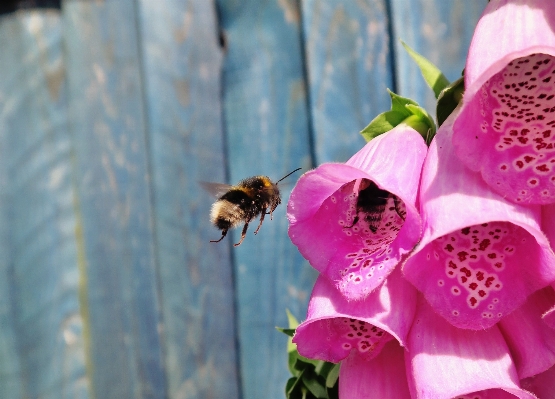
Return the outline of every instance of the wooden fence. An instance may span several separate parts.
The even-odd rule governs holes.
[[[281,399],[287,377],[285,339],[273,326],[286,326],[285,308],[302,320],[316,274],[288,240],[284,204],[255,236],[250,232],[241,247],[233,248],[237,233],[217,244],[207,242],[221,235],[207,220],[212,198],[198,187],[199,180],[233,183],[252,174],[265,174],[275,179],[298,167],[307,170],[323,162],[344,161],[365,143],[357,133],[376,115],[390,107],[386,87],[416,100],[433,113],[433,96],[399,42],[399,37],[437,64],[452,81],[460,76],[472,31],[487,0],[65,0],[59,9],[26,9],[0,16],[0,398],[184,399],[188,398]],[[292,186],[285,186],[284,203]]]

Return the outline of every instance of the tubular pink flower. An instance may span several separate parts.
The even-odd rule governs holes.
[[[516,310],[501,320],[498,325],[509,347],[520,379],[533,376],[543,372],[555,365],[555,331],[542,321],[541,316],[555,300],[555,291],[549,286],[532,294],[525,303]]]
[[[466,168],[455,158],[451,138],[453,121],[457,116],[455,111],[442,126],[430,146],[423,169],[420,191],[420,204],[423,221],[423,236],[418,246],[403,267],[404,276],[421,291],[434,309],[454,326],[469,329],[484,329],[492,326],[503,317],[522,305],[531,293],[546,286],[555,280],[555,257],[544,234],[540,230],[540,206],[525,206],[507,202],[487,186],[477,173]]]
[[[394,340],[387,343],[377,357],[369,362],[354,352],[341,363],[339,378],[339,397],[351,399],[377,398],[398,399],[405,399],[410,398],[410,395],[405,372],[404,349]]]
[[[453,142],[456,154],[472,171],[479,171],[486,182],[497,192],[511,201],[526,204],[545,204],[555,202],[555,9],[552,0],[491,0],[487,6],[476,28],[471,44],[465,69],[465,91],[462,111],[454,126]]]
[[[507,346],[496,325],[483,331],[473,331],[456,328],[437,315],[420,295],[413,325],[408,337],[408,350],[405,356],[409,387],[412,399],[493,398],[511,398],[532,399],[534,395],[520,388],[518,377]]]
[[[306,320],[297,327],[293,341],[297,346],[297,350],[302,356],[336,363],[348,357],[351,352],[356,352],[362,359],[369,360],[378,355],[385,344],[394,339],[404,346],[414,316],[416,297],[416,290],[403,279],[399,270],[394,270],[382,286],[362,301],[348,301],[333,285],[329,280],[321,275],[317,280],[310,299]]]
[[[552,250],[555,243],[555,204],[551,204],[542,206],[542,230],[545,234],[551,244]],[[544,322],[550,327],[555,330],[555,305],[548,310],[544,313],[542,317]],[[555,282],[550,286],[555,290]]]
[[[288,204],[289,234],[292,241],[312,266],[334,283],[348,299],[362,299],[379,286],[400,261],[403,255],[407,254],[419,240],[421,232],[421,220],[415,205],[421,168],[427,149],[423,139],[416,131],[406,125],[399,125],[394,129],[374,139],[367,144],[345,164],[324,164],[302,176],[293,190]],[[384,205],[368,206],[372,201],[381,201]]]
[[[555,366],[542,373],[522,380],[521,383],[522,388],[534,393],[538,398],[543,399],[551,399],[555,398]]]

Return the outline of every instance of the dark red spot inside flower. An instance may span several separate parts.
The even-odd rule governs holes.
[[[548,172],[549,170],[548,166],[545,164],[541,164],[543,165],[539,165],[535,167],[538,171],[543,172]]]
[[[495,279],[495,278],[491,276],[487,278],[485,283],[483,284],[488,288],[489,288]]]
[[[479,249],[483,251],[487,248],[490,244],[491,243],[489,239],[484,239],[480,242],[479,247]]]
[[[459,270],[467,276],[465,277],[470,277],[472,273],[471,272],[468,268],[464,267]]]
[[[516,160],[516,165],[518,168],[522,168],[524,165],[524,163],[522,161],[518,160],[517,162]]]
[[[473,297],[471,297],[470,300],[470,304],[472,307],[476,306],[477,302],[477,299]]]
[[[496,257],[496,253],[490,253],[486,255],[488,256],[487,257],[491,259],[495,259]]]
[[[448,264],[448,267],[455,269],[457,269],[457,268],[456,264],[452,261],[450,260]]]
[[[482,297],[482,298],[486,296],[486,292],[482,290],[479,290],[478,293],[479,296]]]
[[[469,254],[465,251],[460,251],[462,252],[458,252],[457,255],[459,260],[462,261],[466,260],[466,259]]]
[[[480,271],[476,273],[476,277],[478,281],[482,281],[484,278],[484,273]]]
[[[527,163],[529,163],[535,160],[535,157],[529,155],[525,155],[527,156],[524,156],[524,161]]]
[[[470,233],[470,227],[465,227],[467,228],[463,228],[461,231],[462,234],[467,235]]]
[[[469,283],[469,288],[473,290],[475,290],[478,286],[478,284],[474,282],[470,284]]]

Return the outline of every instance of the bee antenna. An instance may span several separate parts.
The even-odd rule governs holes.
[[[303,168],[298,168],[294,170],[283,177],[276,182],[276,184],[283,180],[289,176],[297,171],[301,170]]]

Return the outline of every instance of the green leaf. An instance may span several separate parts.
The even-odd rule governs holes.
[[[361,131],[361,135],[365,138],[367,142],[376,137],[391,130],[412,115],[409,109],[406,108],[407,105],[417,105],[417,103],[407,98],[397,95],[388,89],[391,99],[391,110],[380,114],[376,117]]]
[[[440,94],[438,98],[436,110],[438,124],[440,127],[443,123],[458,105],[462,99],[464,92],[464,70],[463,72],[463,76],[444,89]]]
[[[288,309],[285,310],[287,315],[289,328],[274,327],[279,331],[289,336],[287,343],[288,363],[288,367],[291,374],[295,376],[299,374],[299,370],[301,370],[305,367],[297,367],[298,358],[302,358],[298,353],[296,346],[292,341],[292,336],[293,338],[295,332],[295,328],[299,325],[298,321]]]
[[[294,365],[295,370],[301,370],[305,368],[309,365],[313,368],[317,367],[321,361],[319,360],[311,359],[301,356],[295,349],[295,355],[296,357]]]
[[[421,107],[413,105],[407,105],[406,107],[410,109],[413,114],[412,116],[404,120],[404,124],[405,123],[413,128],[417,131],[421,133],[425,140],[428,146],[435,135],[436,131],[436,126],[434,122],[432,117],[428,114],[426,110]]]
[[[324,384],[314,375],[310,376],[311,375],[303,374],[302,381],[304,385],[316,398],[323,399],[328,399],[327,390]]]
[[[298,386],[300,381],[302,380],[298,377],[292,377],[287,380],[287,381],[285,389],[285,393],[287,398],[291,398],[292,393]]]
[[[289,337],[293,337],[295,332],[295,331],[294,327],[293,329],[287,328],[275,327],[276,329],[277,330],[289,336]]]
[[[326,387],[331,388],[332,388],[337,385],[339,374],[340,364],[332,364],[332,367],[326,377]]]
[[[419,66],[421,73],[429,87],[433,90],[436,98],[438,98],[442,90],[444,90],[450,83],[443,73],[431,62],[408,46],[407,44],[401,41],[402,45],[411,57],[417,64]]]
[[[388,90],[391,97],[392,103],[391,110],[383,113],[374,118],[367,127],[361,131],[361,135],[368,141],[378,136],[391,130],[402,123],[405,123],[419,132],[424,138],[428,144],[435,133],[436,128],[432,117],[421,107],[414,101],[396,94]]]
[[[368,126],[367,126],[360,132],[361,134],[367,142],[378,136],[391,130],[405,119],[402,115],[394,111],[388,111],[378,115],[377,117],[372,120]]]
[[[406,105],[418,105],[416,102],[408,98],[403,97],[395,93],[388,89],[387,90],[392,100],[392,106],[391,110],[399,113],[406,116],[410,116],[410,112],[406,111]]]

